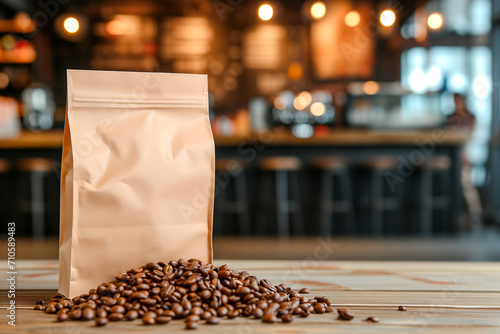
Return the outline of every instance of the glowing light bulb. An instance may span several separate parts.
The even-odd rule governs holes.
[[[442,27],[443,23],[443,18],[441,14],[437,13],[432,13],[428,18],[427,23],[429,27],[430,28],[436,30]]]
[[[304,100],[306,104],[306,106],[310,104],[312,100],[312,97],[310,93],[306,91],[304,91],[300,93],[299,96],[304,98],[306,100]]]
[[[284,110],[287,106],[287,102],[285,98],[281,96],[278,96],[274,101],[274,105],[276,109],[280,110]]]
[[[388,10],[384,10],[380,15],[380,23],[384,26],[388,27],[392,26],[395,22],[396,18],[394,11],[387,9]]]
[[[80,24],[78,20],[74,17],[69,17],[64,20],[63,25],[65,31],[71,34],[74,34],[78,32],[80,28]]]
[[[317,117],[324,115],[325,111],[326,113],[326,108],[324,104],[320,102],[316,102],[311,105],[310,110],[311,114]]]
[[[326,8],[325,4],[321,1],[316,1],[318,2],[313,3],[311,7],[311,16],[315,19],[320,19],[324,17],[326,13]]]
[[[258,14],[261,20],[266,21],[270,20],[273,17],[274,11],[271,5],[267,4],[263,4],[265,5],[261,5],[258,10]]]
[[[299,110],[303,110],[308,105],[307,103],[307,99],[303,96],[298,95],[294,100],[293,104],[295,108],[295,109]]]
[[[376,94],[379,90],[379,85],[377,82],[373,81],[368,81],[363,84],[363,90],[366,94],[371,95],[372,95]]]
[[[351,11],[345,15],[345,22],[347,26],[352,27],[353,27],[357,26],[360,22],[360,14],[356,11]]]

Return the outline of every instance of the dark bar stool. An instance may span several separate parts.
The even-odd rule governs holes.
[[[326,157],[317,159],[312,162],[312,167],[321,170],[321,181],[320,222],[320,236],[331,235],[332,231],[332,215],[336,213],[340,213],[345,215],[346,230],[352,234],[356,234],[356,223],[353,208],[353,204],[352,187],[348,165],[345,159],[338,157]],[[340,190],[339,196],[335,196],[335,184],[336,179]]]
[[[383,235],[384,229],[384,212],[389,211],[397,211],[400,207],[400,199],[394,190],[392,194],[388,194],[384,186],[386,181],[385,176],[386,172],[398,173],[396,171],[398,163],[397,158],[383,156],[370,159],[361,164],[361,167],[370,170],[370,179],[371,187],[370,204],[372,219],[372,230],[375,235],[379,236]]]
[[[30,179],[30,189],[31,195],[29,201],[21,201],[19,209],[23,212],[31,212],[33,237],[39,239],[46,237],[45,236],[45,215],[46,211],[45,192],[45,177],[53,171],[53,160],[42,158],[26,158],[18,161],[17,167],[19,171],[29,173]]]
[[[433,215],[434,209],[447,209],[450,205],[450,199],[447,190],[449,189],[451,160],[446,156],[436,156],[427,159],[421,166],[420,189],[420,196],[421,220],[420,224],[421,230],[421,234],[425,236],[430,236],[433,232]],[[437,183],[441,188],[440,194],[435,194],[436,190],[434,186],[434,177],[437,177]]]
[[[11,165],[8,160],[0,159],[0,183],[2,186],[0,190],[2,192],[0,195],[0,216],[4,222],[11,219],[10,215],[11,213],[11,203],[12,194],[8,192],[12,191],[11,187],[6,185],[11,183],[9,181],[9,173],[11,169]]]
[[[290,215],[293,214],[293,223],[294,233],[303,234],[302,217],[300,198],[299,181],[297,173],[300,169],[302,164],[299,158],[293,157],[271,157],[260,160],[259,165],[260,170],[264,172],[269,172],[274,174],[274,189],[265,190],[266,186],[264,175],[261,176],[261,183],[259,196],[263,195],[261,198],[261,214],[265,213],[268,210],[275,208],[276,213],[278,237],[289,237],[290,233]],[[265,224],[266,222],[263,216],[258,221],[258,230],[259,234],[264,234],[266,228]],[[268,201],[264,201],[264,197],[273,192],[275,193],[274,204],[269,197]]]
[[[216,186],[218,191],[215,200],[215,210],[214,215],[216,219],[214,219],[215,223],[214,230],[219,236],[221,234],[225,215],[229,213],[237,214],[238,218],[239,232],[242,235],[250,235],[250,230],[249,209],[247,188],[245,172],[247,164],[244,160],[238,159],[217,159],[215,164],[218,175]],[[231,186],[234,190],[234,199],[228,199],[228,191]]]

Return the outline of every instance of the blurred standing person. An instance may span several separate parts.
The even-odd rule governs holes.
[[[471,181],[472,164],[467,157],[463,148],[462,150],[461,156],[462,160],[461,183],[462,189],[465,200],[470,218],[470,223],[466,225],[474,228],[481,227],[482,223],[483,211],[478,191]],[[475,125],[475,117],[467,108],[466,98],[458,93],[454,93],[455,111],[447,117],[446,124],[447,127],[454,130],[459,130],[472,132]]]

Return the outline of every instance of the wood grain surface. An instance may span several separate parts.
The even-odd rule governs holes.
[[[312,257],[301,261],[253,261],[245,260],[215,261],[216,265],[226,264],[237,270],[244,270],[261,278],[266,278],[275,284],[284,283],[294,288],[308,287],[312,290],[308,297],[324,295],[329,297],[335,307],[349,307],[356,317],[350,321],[338,320],[334,314],[312,315],[307,318],[296,318],[292,324],[265,324],[249,318],[239,318],[232,320],[222,320],[219,326],[210,326],[200,323],[197,333],[406,333],[500,333],[500,263],[428,262],[351,262],[317,261]],[[57,261],[23,261],[17,260],[16,327],[7,325],[6,308],[8,303],[6,279],[0,280],[0,333],[147,333],[184,332],[184,322],[174,321],[167,325],[145,326],[139,321],[111,323],[102,328],[95,327],[93,322],[74,322],[56,323],[55,316],[32,310],[36,300],[47,300],[57,291]],[[371,315],[380,318],[380,323],[368,323],[364,320]],[[7,273],[6,261],[0,264],[1,273]],[[404,312],[398,311],[398,305],[405,305],[409,311]]]

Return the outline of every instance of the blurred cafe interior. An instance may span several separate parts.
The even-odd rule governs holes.
[[[216,148],[216,177],[214,221],[215,258],[256,258],[303,259],[313,252],[318,243],[329,243],[330,260],[409,260],[500,261],[500,5],[500,0],[418,0],[414,1],[336,0],[232,0],[100,0],[0,0],[0,214],[4,238],[8,221],[16,221],[18,259],[51,258],[58,257],[60,169],[66,100],[66,69],[85,69],[208,74],[211,122]]]

